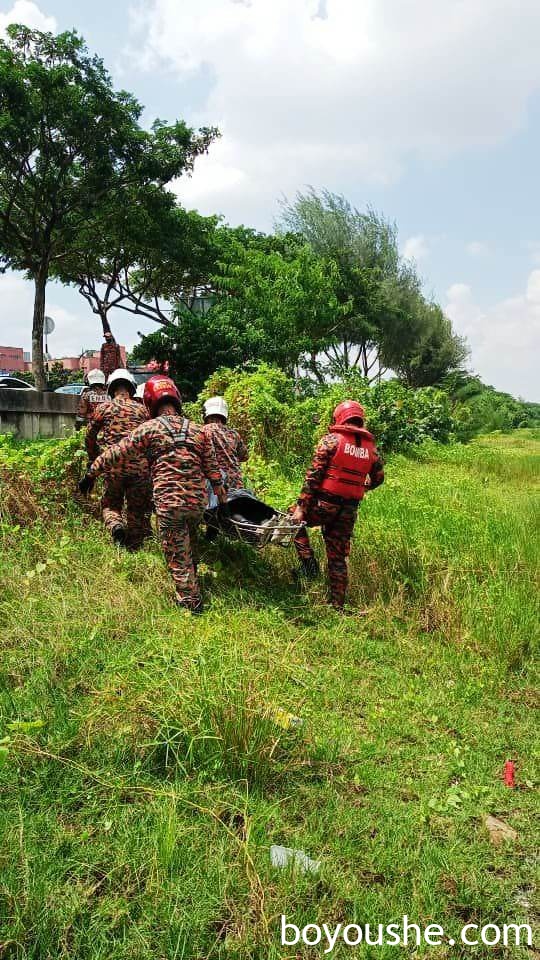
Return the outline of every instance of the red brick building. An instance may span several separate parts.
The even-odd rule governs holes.
[[[25,368],[24,353],[23,348],[15,347],[8,347],[0,346],[0,372],[7,373],[24,372]]]

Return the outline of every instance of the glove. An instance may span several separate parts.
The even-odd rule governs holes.
[[[78,488],[81,494],[86,495],[91,492],[94,486],[95,478],[91,475],[87,473],[80,481],[78,485]]]

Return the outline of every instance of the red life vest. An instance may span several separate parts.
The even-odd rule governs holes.
[[[366,479],[378,457],[376,450],[374,437],[366,429],[347,425],[330,427],[330,432],[338,434],[338,445],[324,478],[320,485],[319,490],[328,494],[332,497],[337,497],[349,500],[361,501],[366,491]]]

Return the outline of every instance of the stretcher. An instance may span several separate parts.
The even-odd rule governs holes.
[[[259,550],[268,545],[287,547],[291,545],[302,524],[292,520],[291,516],[275,509],[256,498],[252,492],[246,489],[229,490],[226,504],[220,505],[212,492],[209,498],[209,504],[204,516],[210,536],[220,533],[232,540],[240,540]]]

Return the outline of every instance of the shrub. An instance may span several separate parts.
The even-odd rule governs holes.
[[[445,392],[430,387],[413,390],[392,379],[371,387],[360,375],[353,374],[345,379],[320,388],[311,395],[297,395],[291,378],[281,371],[262,363],[253,369],[220,370],[210,378],[199,398],[199,404],[214,393],[222,393],[230,405],[230,423],[242,432],[249,444],[251,452],[265,459],[279,459],[282,467],[294,467],[310,458],[314,443],[327,429],[334,407],[344,399],[356,399],[365,406],[367,423],[384,452],[400,450],[429,438],[442,442],[449,441],[455,425],[451,415],[449,398]]]
[[[10,519],[15,522],[26,522],[48,514],[51,506],[70,502],[78,480],[82,474],[85,455],[82,431],[66,438],[35,442],[18,441],[11,435],[0,435],[0,499],[3,505],[2,516],[4,520]]]

